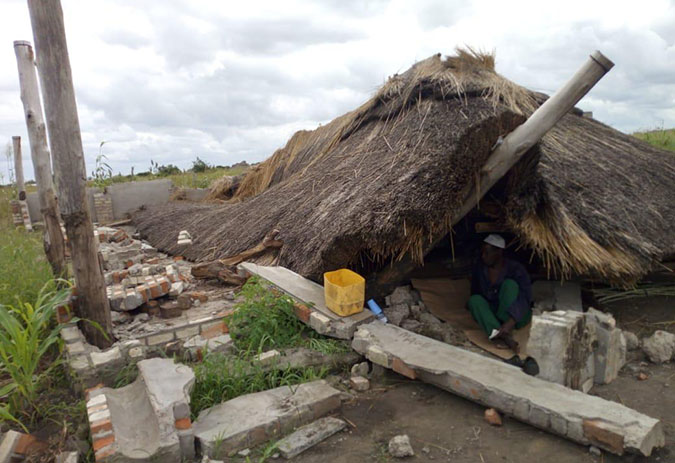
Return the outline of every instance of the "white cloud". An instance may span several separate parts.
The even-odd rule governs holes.
[[[393,73],[403,71],[417,60],[438,52],[451,54],[455,46],[467,44],[489,50],[496,49],[498,72],[527,87],[549,93],[555,91],[595,49],[600,49],[617,64],[579,105],[594,112],[596,117],[623,131],[675,125],[675,8],[672,1],[568,1],[563,4],[528,0],[506,2],[446,0],[306,1],[222,1],[168,0],[164,1],[98,0],[94,2],[62,0],[88,170],[92,171],[100,140],[115,172],[143,171],[154,161],[188,167],[196,155],[212,164],[227,165],[243,160],[260,161],[282,146],[296,129],[310,129],[360,105]],[[0,147],[18,133],[26,140],[12,40],[33,39],[25,0],[3,0],[0,13],[0,101]],[[24,143],[25,172],[30,176],[28,145]]]

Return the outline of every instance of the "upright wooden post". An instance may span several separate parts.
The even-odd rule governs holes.
[[[15,179],[18,197],[20,201],[25,201],[26,197],[23,170],[22,160],[21,143],[21,136],[12,136],[15,171]]]
[[[36,69],[35,68],[33,51],[30,43],[25,41],[14,41],[14,47],[18,69],[21,93],[30,145],[41,213],[45,224],[44,245],[45,252],[55,277],[65,277],[67,270],[65,259],[65,244],[59,220],[59,211],[53,185],[50,156],[47,144],[46,131],[40,100]]]
[[[111,346],[111,317],[102,270],[98,257],[98,248],[86,198],[86,173],[81,136],[60,0],[27,0],[31,20],[51,151],[53,159],[60,208],[71,250],[72,263],[77,289],[77,312],[80,317],[96,322],[108,336],[108,339],[93,325],[85,322],[83,329],[88,340],[99,347]]]

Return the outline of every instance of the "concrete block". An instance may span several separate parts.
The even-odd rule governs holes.
[[[568,387],[586,392],[593,386],[594,370],[593,343],[595,339],[595,332],[593,324],[587,324],[583,313],[570,311],[554,311],[533,317],[527,349],[528,354],[537,361],[540,371],[538,378],[564,385]]]
[[[355,376],[350,378],[350,387],[355,390],[359,392],[363,392],[367,391],[370,387],[370,383],[368,379],[364,377],[360,376]]]
[[[330,327],[331,319],[324,315],[318,312],[311,312],[309,319],[309,326],[320,334],[324,334],[330,331]]]
[[[84,340],[83,336],[81,332],[77,326],[73,325],[74,326],[68,326],[61,329],[61,336],[65,343],[68,344]]]
[[[627,349],[625,337],[622,335],[622,331],[616,327],[616,322],[613,316],[599,311],[590,307],[586,313],[587,323],[594,324],[596,333],[597,345],[594,354],[594,371],[595,369],[594,382],[597,384],[607,384],[614,380],[618,375],[619,371],[626,362],[626,355]]]
[[[284,458],[289,459],[294,457],[305,451],[345,428],[347,424],[342,420],[331,417],[324,417],[310,424],[303,426],[278,442],[277,448]]]
[[[224,454],[231,455],[243,449],[254,446],[290,431],[294,428],[308,423],[340,406],[340,392],[330,386],[323,379],[291,388],[286,386],[238,397],[201,412],[194,424],[195,437],[198,441],[203,453],[211,458],[215,457],[214,452],[219,449]]]
[[[278,362],[281,356],[280,352],[276,350],[271,350],[259,354],[253,357],[253,361],[258,363],[262,365],[269,365]]]
[[[91,352],[90,357],[94,368],[103,368],[111,366],[122,361],[123,359],[122,355],[118,346],[116,346],[102,352]]]
[[[418,379],[489,407],[499,408],[501,403],[511,403],[512,412],[503,411],[511,414],[516,418],[585,445],[593,444],[608,451],[620,454],[626,452],[650,455],[654,447],[664,446],[665,440],[661,422],[622,405],[531,376],[523,374],[520,369],[499,361],[413,333],[392,325],[374,322],[359,327],[352,344],[353,348],[365,356],[374,346],[390,358],[399,358],[416,372]],[[617,440],[612,436],[621,436],[621,449],[616,444]],[[600,421],[590,426],[585,421]]]
[[[0,443],[0,463],[11,463],[14,450],[20,439],[22,434],[15,431],[10,430],[5,433],[2,437],[2,441]]]

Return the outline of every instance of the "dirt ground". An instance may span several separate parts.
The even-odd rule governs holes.
[[[646,363],[640,351],[629,353],[629,361],[615,381],[606,386],[595,386],[591,393],[609,400],[615,401],[662,420],[666,436],[666,446],[655,451],[650,458],[632,455],[620,457],[603,452],[600,456],[591,454],[588,447],[576,444],[505,416],[502,427],[491,427],[483,419],[484,407],[434,387],[388,372],[366,393],[360,394],[356,400],[343,406],[341,413],[353,426],[295,458],[297,463],[328,462],[342,463],[397,461],[386,452],[388,440],[398,434],[408,434],[416,454],[407,461],[439,461],[491,463],[502,462],[531,462],[552,461],[561,463],[584,462],[675,462],[675,363],[656,365]],[[675,320],[675,298],[651,298],[618,303],[605,308],[618,318],[618,324],[644,336],[658,329],[675,329],[675,324],[666,324]],[[636,377],[641,370],[650,376],[646,381],[639,381]]]

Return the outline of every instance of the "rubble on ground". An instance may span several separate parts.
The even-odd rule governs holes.
[[[389,441],[388,446],[388,451],[390,455],[396,458],[402,458],[411,457],[415,455],[408,435],[399,435],[394,437]]]
[[[642,349],[652,363],[662,363],[669,362],[675,353],[675,334],[660,330],[656,330],[652,336],[642,339]]]
[[[308,449],[316,445],[329,437],[342,430],[346,427],[346,423],[342,420],[332,417],[325,417],[301,427],[291,434],[282,439],[277,443],[277,447],[281,455],[286,459],[293,458]]]
[[[408,285],[397,287],[390,295],[385,298],[385,306],[382,310],[390,323],[415,333],[420,334],[453,345],[465,345],[469,341],[461,330],[453,328],[450,324],[439,319],[430,312],[422,300],[419,292]]]

